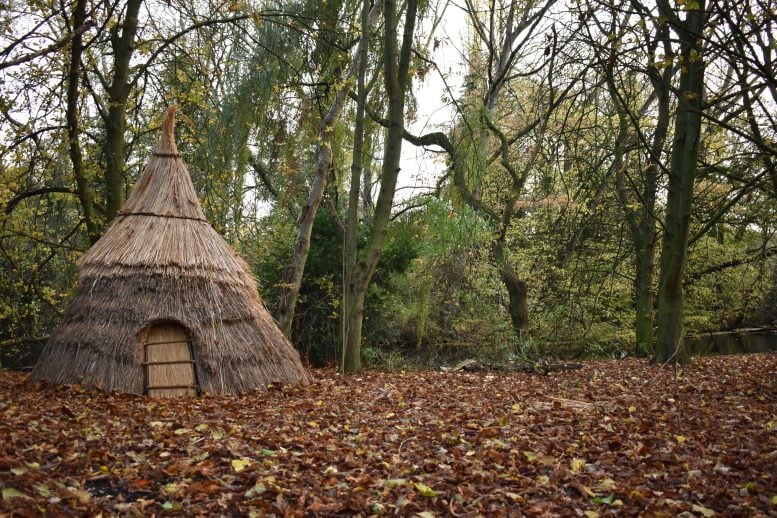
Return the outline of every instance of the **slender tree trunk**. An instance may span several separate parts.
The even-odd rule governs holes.
[[[106,195],[105,212],[108,221],[113,220],[124,202],[126,112],[131,85],[129,77],[130,62],[135,49],[135,40],[138,24],[138,14],[142,0],[128,0],[123,24],[115,28],[112,37],[112,44],[114,55],[113,75],[108,91],[108,112],[106,120],[106,138],[104,149],[106,159],[105,182]]]
[[[401,51],[397,50],[397,35],[396,4],[394,0],[385,0],[385,40],[384,75],[386,92],[388,99],[388,128],[386,136],[380,190],[375,208],[371,236],[362,259],[357,262],[347,289],[352,291],[347,298],[348,306],[342,309],[355,328],[344,336],[343,351],[343,360],[342,364],[344,373],[356,373],[361,371],[361,326],[366,292],[382,251],[391,214],[398,175],[404,129],[404,106],[406,90],[410,82],[409,68],[413,36],[418,6],[417,0],[408,0]]]
[[[704,71],[703,52],[701,35],[705,25],[704,0],[698,0],[698,9],[688,10],[685,20],[680,20],[665,0],[660,0],[659,5],[661,11],[680,38],[682,58],[674,139],[670,162],[663,242],[660,261],[656,346],[654,360],[659,363],[688,361],[689,357],[683,342],[683,280],[686,266],[691,212],[700,143]]]
[[[305,266],[310,248],[310,242],[314,220],[325,189],[332,160],[332,142],[334,131],[349,91],[351,82],[357,73],[362,54],[362,50],[367,44],[366,39],[362,39],[355,50],[343,85],[337,92],[334,100],[323,120],[319,132],[319,141],[317,165],[310,192],[298,220],[298,228],[292,258],[285,271],[285,280],[276,312],[276,317],[282,330],[286,336],[290,337],[295,310]],[[372,27],[378,17],[382,3],[378,0],[367,15],[368,28]]]
[[[669,121],[669,94],[666,83],[656,84],[658,96],[658,118],[653,140],[651,162],[644,174],[644,182],[641,194],[641,211],[634,236],[636,248],[635,302],[636,316],[635,324],[637,356],[652,356],[654,349],[654,304],[655,292],[653,286],[655,271],[655,250],[657,239],[655,209],[659,171],[658,163],[665,143]],[[664,77],[665,82],[671,80],[668,72]]]
[[[657,222],[655,210],[658,187],[659,167],[669,128],[670,112],[670,97],[669,86],[674,72],[673,67],[667,67],[661,72],[653,65],[649,65],[652,85],[656,94],[657,104],[657,118],[650,152],[649,165],[644,173],[643,188],[641,194],[641,211],[635,233],[636,257],[635,295],[636,319],[635,324],[637,356],[652,356],[654,352],[654,306],[655,292],[653,286],[655,271],[655,249],[657,242]],[[669,39],[669,28],[665,25],[659,25],[657,34],[659,43],[663,45],[665,58],[674,57]],[[656,61],[651,50],[651,64]]]
[[[79,108],[79,91],[81,83],[81,58],[83,50],[83,40],[81,28],[86,21],[86,0],[78,0],[75,5],[72,17],[72,28],[74,35],[71,45],[71,51],[68,78],[66,117],[68,132],[69,153],[77,186],[77,195],[82,208],[84,222],[86,227],[89,240],[93,244],[99,239],[100,233],[94,210],[93,191],[84,173],[83,166],[82,152],[79,139],[80,131]]]
[[[298,220],[298,229],[291,261],[287,266],[285,272],[285,282],[282,289],[276,315],[281,330],[287,337],[291,335],[294,314],[307,258],[309,253],[312,230],[318,208],[320,204],[327,181],[327,172],[331,163],[331,137],[332,131],[322,131],[320,134],[321,142],[319,146],[317,168],[307,200],[300,213]],[[329,138],[329,143],[324,139]]]
[[[635,323],[636,345],[636,356],[641,357],[651,356],[653,348],[653,312],[654,306],[653,302],[654,294],[653,286],[654,266],[654,245],[638,244],[636,252],[636,271],[634,284],[635,298]]]
[[[356,269],[358,249],[357,245],[359,202],[364,158],[363,151],[365,132],[365,108],[367,93],[365,81],[368,48],[365,44],[361,49],[357,77],[357,105],[352,156],[350,188],[344,238],[344,246],[343,321],[342,354],[340,368],[341,372],[358,372],[360,368],[360,356],[346,353],[359,349],[357,345],[361,343],[362,320],[365,294],[360,294],[354,273]],[[363,41],[367,41],[369,34],[369,0],[363,0],[362,6],[361,37]]]

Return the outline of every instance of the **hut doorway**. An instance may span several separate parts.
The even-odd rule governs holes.
[[[196,397],[198,390],[191,344],[187,331],[181,324],[165,322],[153,325],[146,331],[144,341],[146,376],[145,392],[152,397],[168,398],[187,395]]]

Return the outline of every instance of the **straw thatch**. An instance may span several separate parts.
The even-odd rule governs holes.
[[[198,385],[201,391],[230,394],[239,393],[275,382],[292,384],[307,383],[308,379],[297,352],[281,332],[262,302],[248,267],[206,220],[187,170],[178,153],[173,134],[175,107],[171,107],[166,115],[160,142],[121,212],[102,237],[81,259],[78,291],[65,312],[64,320],[52,335],[32,375],[33,380],[45,379],[60,383],[76,383],[132,393],[143,393],[145,386],[143,335],[151,325],[164,322],[178,323],[185,328],[190,338]]]

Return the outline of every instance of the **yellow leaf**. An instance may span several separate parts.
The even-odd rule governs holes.
[[[422,483],[419,482],[414,484],[416,489],[421,496],[429,497],[433,497],[437,496],[437,492],[430,487]]]
[[[2,496],[3,500],[9,500],[13,498],[26,497],[26,495],[14,488],[8,487],[2,489]]]
[[[600,516],[598,512],[587,510],[588,511],[584,511],[584,516],[586,516],[586,518],[599,518],[599,516]]]
[[[241,472],[247,468],[251,463],[251,459],[242,458],[240,459],[234,459],[230,462],[232,467],[235,472]]]
[[[315,421],[311,421],[307,423],[309,427],[314,428],[319,428],[319,424]]]
[[[67,489],[74,495],[78,502],[82,504],[86,504],[90,502],[91,497],[90,493],[84,490],[71,487]]]
[[[610,478],[604,478],[595,486],[597,490],[606,491],[611,491],[615,488],[616,484],[614,480]]]
[[[638,409],[633,405],[629,407],[628,410],[631,413],[635,412]]]
[[[578,472],[583,468],[585,464],[585,460],[578,458],[573,458],[570,462],[570,467],[572,472]]]
[[[678,435],[674,437],[678,443],[682,443],[685,442],[686,439],[685,436],[681,435]]]
[[[537,459],[538,463],[545,466],[551,466],[555,465],[557,461],[555,457],[549,455],[541,454]]]

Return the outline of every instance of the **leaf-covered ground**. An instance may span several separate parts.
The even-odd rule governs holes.
[[[624,515],[777,515],[777,354],[699,359],[676,375],[672,368],[659,369],[637,360],[586,363],[582,369],[543,376],[527,374],[414,372],[402,373],[368,372],[361,376],[341,377],[330,371],[314,371],[315,384],[301,388],[275,387],[245,396],[162,400],[69,387],[27,385],[23,373],[0,373],[0,515],[123,514],[328,515],[544,515],[591,516]]]

